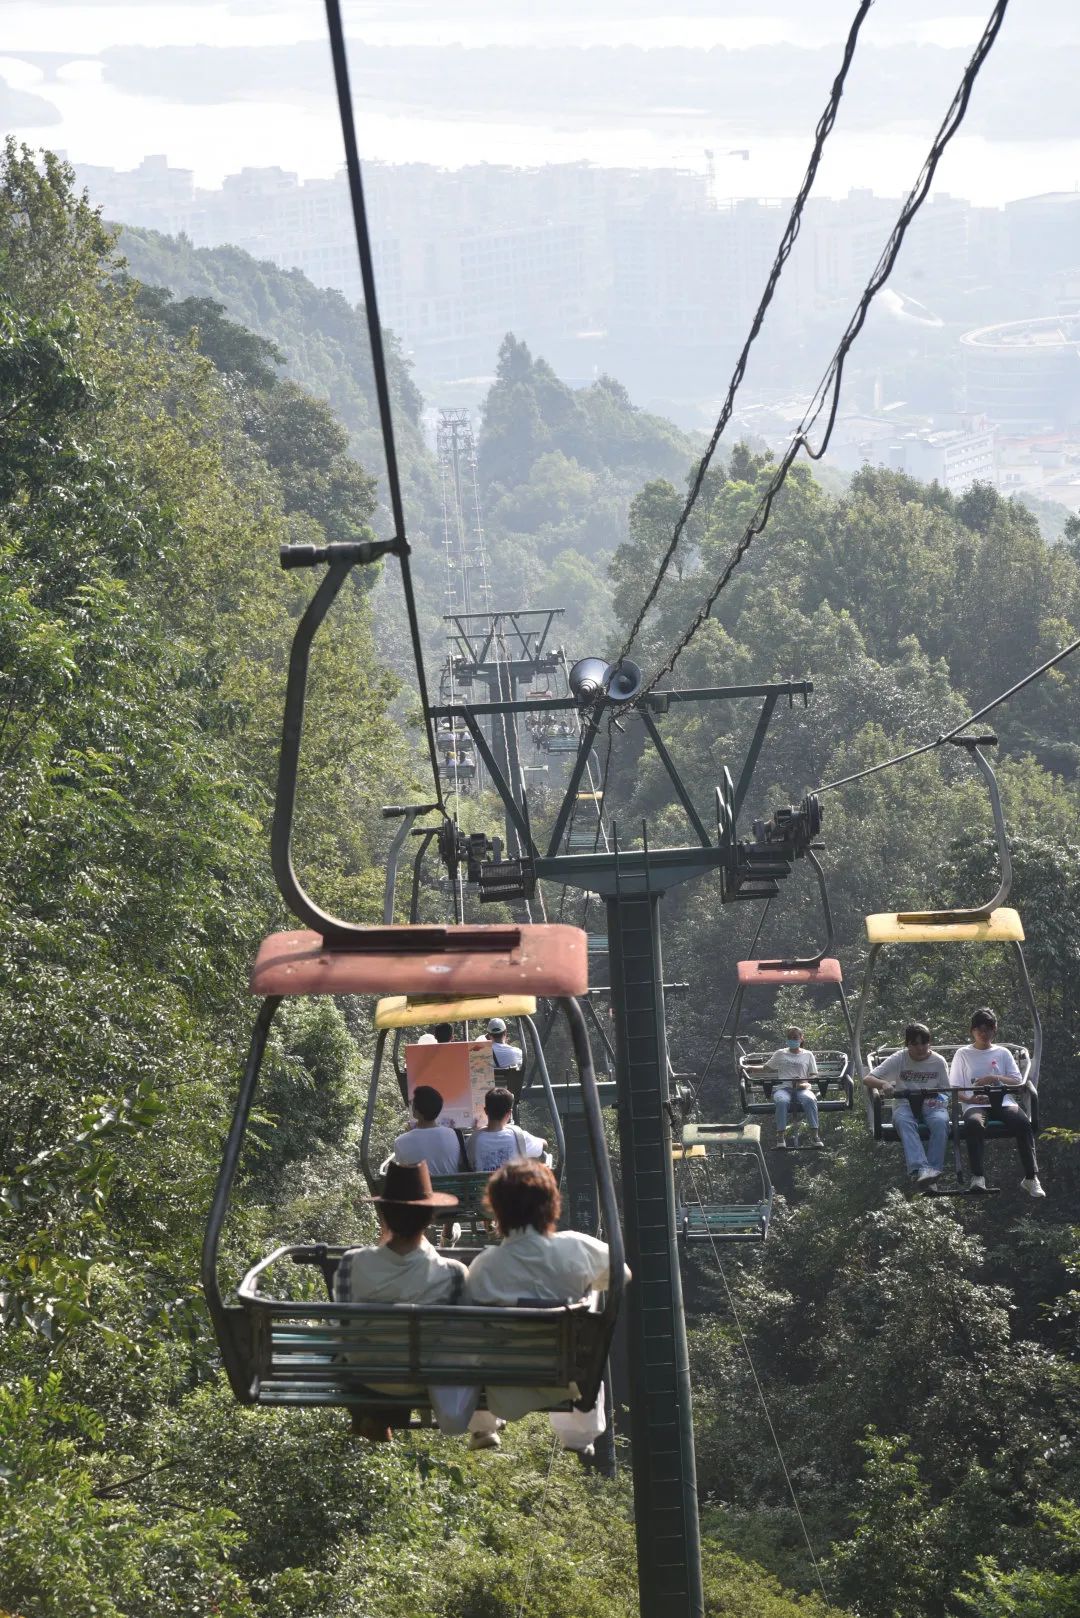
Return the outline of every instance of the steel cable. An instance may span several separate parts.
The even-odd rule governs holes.
[[[759,334],[783,271],[800,232],[804,208],[816,177],[826,142],[835,122],[862,25],[875,0],[861,0],[847,39],[840,69],[833,83],[828,101],[816,127],[814,144],[804,177],[791,209],[777,252],[745,342],[738,357],[721,410],[708,445],[700,461],[686,502],[676,522],[673,533],[654,580],[638,613],[616,661],[626,657],[639,633],[648,610],[655,600],[701,490],[715,451],[732,414],[736,394],[743,380],[752,347]]]
[[[794,1486],[753,1359],[747,1338],[741,1322],[719,1253],[715,1237],[708,1227],[704,1204],[692,1164],[685,1162],[683,1166],[689,1169],[691,1182],[698,1207],[702,1214],[716,1265],[722,1281],[729,1309],[735,1324],[774,1447],[776,1451],[815,1577],[823,1599],[828,1606],[829,1600],[822,1576]]]
[[[1010,0],[998,0],[967,66],[918,177],[907,198],[871,276],[794,435],[760,499],[728,563],[703,604],[680,637],[665,663],[649,679],[626,709],[636,706],[675,668],[679,658],[711,615],[714,605],[756,537],[766,528],[773,504],[796,458],[803,449],[812,460],[820,459],[828,446],[837,415],[844,367],[849,352],[863,326],[874,298],[891,274],[907,231],[926,197],[942,156],[962,123],[977,76],[998,35]],[[818,447],[812,447],[808,438],[824,413],[826,422]]]
[[[437,804],[446,813],[438,762],[415,595],[411,573],[401,484],[397,459],[389,385],[381,325],[379,319],[373,259],[351,95],[340,0],[325,0],[325,6],[353,220],[359,260],[391,511],[421,703]]]
[[[919,745],[914,748],[855,773],[815,788],[817,795],[852,783],[921,755],[947,743],[967,728],[993,711],[1064,659],[1080,648],[1080,637],[1071,642],[1012,686],[949,730],[931,741]]]

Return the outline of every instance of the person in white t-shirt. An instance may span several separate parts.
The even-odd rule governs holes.
[[[763,1069],[777,1074],[778,1080],[773,1092],[777,1146],[785,1147],[795,1144],[796,1124],[790,1126],[790,1143],[788,1117],[793,1105],[801,1109],[809,1127],[809,1146],[820,1148],[824,1145],[819,1133],[819,1119],[817,1099],[812,1087],[812,1081],[817,1075],[817,1065],[813,1053],[803,1048],[803,1031],[795,1025],[786,1029],[786,1045],[776,1051],[763,1063]]]
[[[382,1193],[372,1199],[379,1215],[382,1240],[379,1246],[347,1249],[334,1276],[334,1300],[344,1303],[454,1304],[461,1300],[467,1273],[462,1262],[443,1256],[428,1242],[424,1234],[436,1210],[457,1207],[457,1197],[433,1191],[428,1166],[423,1162],[414,1165],[391,1162],[386,1169]],[[394,1411],[385,1409],[353,1413],[353,1431],[372,1442],[389,1442],[392,1436],[391,1423]],[[374,1391],[394,1395],[424,1392],[407,1385],[378,1385]],[[440,1389],[427,1389],[438,1419],[440,1415]],[[448,1430],[462,1430],[455,1422]],[[446,1390],[452,1398],[458,1391]]]
[[[986,1191],[984,1163],[985,1145],[985,1123],[992,1106],[990,1094],[971,1087],[981,1081],[1005,1090],[1022,1088],[1024,1080],[1011,1053],[1006,1046],[995,1043],[997,1024],[996,1014],[988,1007],[980,1007],[972,1014],[970,1026],[971,1043],[958,1048],[954,1055],[949,1074],[950,1087],[960,1089],[971,1176],[968,1190],[977,1193]],[[1000,1117],[1007,1133],[1014,1136],[1024,1172],[1020,1187],[1034,1198],[1043,1198],[1045,1194],[1038,1177],[1033,1127],[1030,1119],[1013,1096],[1006,1094],[1001,1101]]]
[[[467,1158],[471,1167],[478,1172],[490,1173],[512,1158],[540,1158],[546,1150],[547,1142],[512,1123],[513,1095],[508,1089],[497,1085],[486,1094],[484,1103],[486,1127],[475,1129],[467,1144]]]
[[[465,1141],[463,1135],[454,1128],[439,1124],[438,1120],[443,1108],[443,1096],[434,1086],[418,1085],[414,1091],[411,1107],[415,1122],[413,1126],[394,1140],[393,1157],[400,1164],[426,1163],[432,1176],[450,1175],[460,1172],[464,1166]]]
[[[523,1300],[573,1304],[609,1286],[609,1250],[606,1243],[588,1234],[556,1228],[561,1211],[560,1195],[552,1170],[544,1164],[516,1159],[506,1163],[491,1176],[488,1198],[502,1242],[481,1251],[472,1262],[466,1282],[464,1301],[469,1304],[514,1306]],[[488,1412],[477,1412],[471,1424],[473,1448],[498,1447],[494,1426],[498,1419],[515,1420],[532,1411],[544,1409],[578,1395],[576,1384],[566,1388],[527,1388],[492,1387],[487,1390]],[[552,1412],[549,1419],[562,1446],[587,1454],[607,1425],[602,1382],[593,1411]]]
[[[523,1053],[521,1048],[506,1041],[507,1025],[503,1018],[493,1017],[488,1022],[487,1031],[491,1044],[493,1063],[496,1070],[520,1070],[523,1062]]]
[[[943,1173],[948,1132],[949,1115],[946,1091],[950,1081],[945,1059],[931,1050],[931,1032],[925,1024],[914,1022],[905,1027],[904,1048],[894,1052],[870,1072],[863,1081],[867,1089],[893,1095],[892,1119],[903,1146],[908,1171],[920,1188],[928,1189]],[[919,1129],[921,1121],[929,1130],[929,1152],[924,1148]]]

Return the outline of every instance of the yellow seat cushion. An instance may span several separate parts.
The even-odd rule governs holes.
[[[994,911],[987,921],[934,923],[902,921],[897,913],[874,914],[866,917],[865,923],[868,940],[872,945],[905,943],[924,944],[966,942],[985,943],[1023,942],[1025,935],[1019,915],[1015,909],[1003,907]]]
[[[739,1125],[686,1124],[683,1129],[683,1145],[703,1148],[708,1144],[739,1146],[744,1145],[756,1146],[760,1140],[760,1124],[745,1122]]]
[[[446,999],[437,997],[409,996],[386,996],[377,1002],[374,1019],[375,1030],[418,1027],[438,1022],[480,1021],[494,1017],[511,1018],[535,1015],[537,1007],[536,997],[520,995],[502,995],[483,998]]]

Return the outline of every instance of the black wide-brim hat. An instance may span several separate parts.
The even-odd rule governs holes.
[[[391,1162],[387,1167],[381,1194],[373,1196],[371,1200],[377,1204],[390,1204],[404,1206],[425,1206],[435,1208],[450,1208],[458,1206],[459,1200],[455,1195],[433,1191],[429,1169],[425,1161],[414,1165]]]

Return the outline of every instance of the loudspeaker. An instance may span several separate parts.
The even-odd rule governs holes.
[[[641,669],[629,659],[624,659],[613,666],[597,656],[579,660],[570,670],[568,677],[571,694],[581,707],[605,697],[610,701],[621,703],[632,701],[639,694],[643,681]]]

